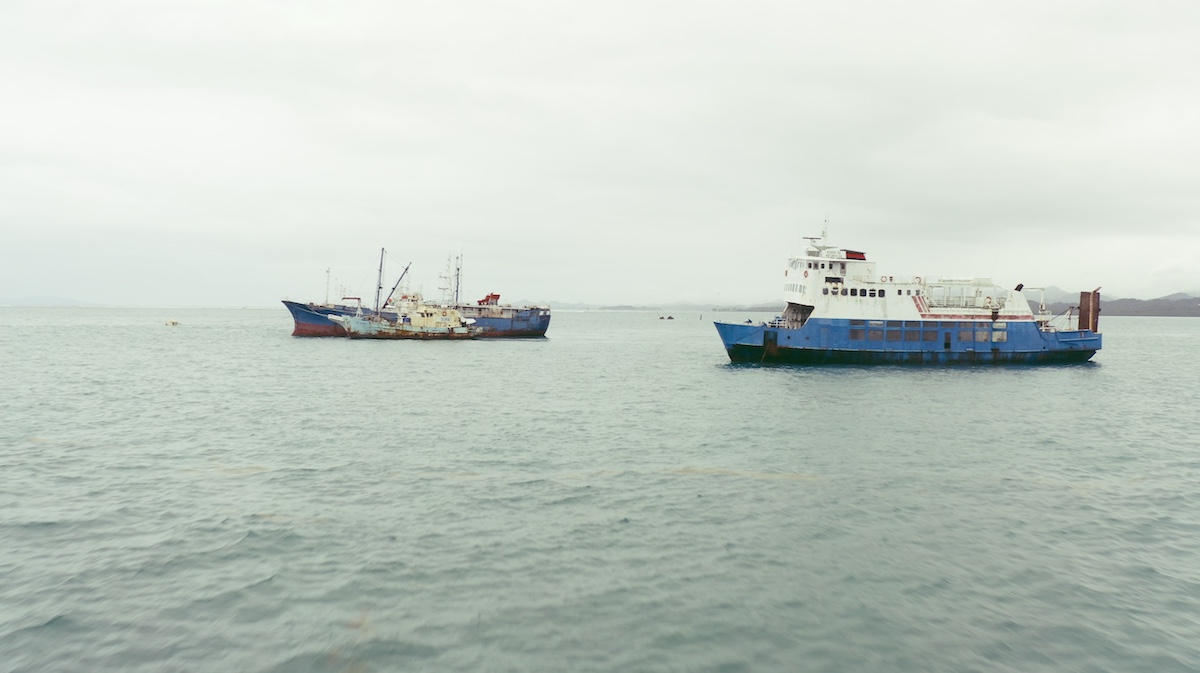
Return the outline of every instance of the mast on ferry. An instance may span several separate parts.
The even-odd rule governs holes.
[[[821,236],[807,236],[802,237],[809,242],[810,247],[818,251],[818,256],[824,256],[824,251],[830,249],[837,247],[828,245],[827,244],[827,228],[828,224],[826,221],[826,226],[823,228]]]

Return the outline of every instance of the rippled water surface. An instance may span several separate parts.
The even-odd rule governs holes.
[[[1200,320],[1159,318],[1104,318],[1105,348],[1089,365],[997,368],[791,368],[730,365],[710,321],[717,316],[556,312],[547,340],[408,343],[293,338],[283,307],[274,310],[0,309],[0,671],[1200,671],[1200,424]]]

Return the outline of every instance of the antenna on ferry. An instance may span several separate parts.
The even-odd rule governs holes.
[[[811,248],[816,250],[823,256],[825,250],[832,248],[833,246],[827,245],[828,214],[827,214],[821,236],[805,236],[804,239],[809,241]]]
[[[331,268],[327,267],[326,275],[327,275],[325,302],[327,305],[329,302],[330,278],[330,274]]]

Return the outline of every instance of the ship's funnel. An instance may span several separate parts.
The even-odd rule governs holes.
[[[1079,318],[1078,325],[1079,329],[1087,329],[1099,334],[1098,325],[1098,319],[1100,310],[1099,303],[1100,295],[1099,293],[1100,287],[1092,291],[1084,291],[1080,293],[1079,312]]]

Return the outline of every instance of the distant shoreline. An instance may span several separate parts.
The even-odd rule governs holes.
[[[1135,299],[1102,299],[1100,304],[1102,315],[1111,316],[1182,317],[1200,317],[1200,297],[1172,295],[1168,297],[1147,300]],[[786,304],[782,301],[775,303],[723,306],[692,304],[627,305],[590,305],[566,302],[561,304],[549,303],[551,310],[576,311],[644,312],[755,313],[781,314]],[[109,305],[64,298],[31,298],[27,299],[0,299],[0,308],[111,308],[182,309],[261,309],[273,308],[271,304],[260,306],[133,306]],[[1077,302],[1047,302],[1046,309],[1054,314],[1061,314],[1077,306]],[[1030,302],[1032,310],[1037,311],[1038,302]]]
[[[1150,300],[1128,299],[1105,300],[1101,297],[1100,306],[1101,316],[1191,317],[1200,317],[1200,298],[1191,297],[1178,299],[1154,299]],[[1056,302],[1047,305],[1047,309],[1056,314],[1065,312],[1070,308],[1077,306],[1077,303]],[[1035,311],[1038,305],[1032,304]]]

